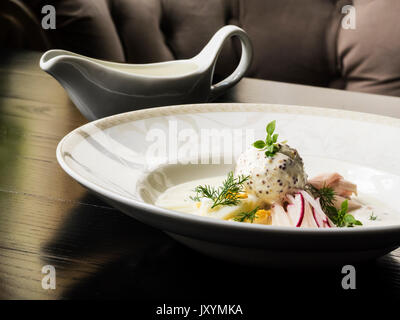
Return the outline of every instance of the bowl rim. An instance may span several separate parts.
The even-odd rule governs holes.
[[[304,114],[310,114],[324,116],[332,116],[340,118],[351,119],[395,126],[400,128],[400,119],[367,113],[344,110],[306,106],[276,104],[254,103],[204,103],[198,104],[178,105],[137,110],[118,114],[96,120],[85,124],[73,130],[61,139],[57,146],[56,153],[57,160],[62,169],[71,177],[86,188],[103,197],[130,207],[148,212],[160,217],[177,220],[184,223],[194,223],[199,226],[209,226],[234,231],[243,231],[260,233],[280,233],[284,232],[289,235],[317,235],[324,236],[336,234],[347,235],[394,232],[400,232],[400,225],[374,226],[351,228],[297,228],[281,226],[269,226],[260,224],[240,223],[189,214],[163,208],[118,194],[86,179],[68,166],[63,157],[63,146],[68,140],[77,135],[79,131],[86,129],[90,132],[90,127],[109,128],[118,124],[167,115],[192,114],[219,112],[244,112],[248,111],[255,112],[278,112],[283,109],[287,113],[289,109],[294,108]],[[107,126],[102,126],[105,122],[108,122]],[[249,108],[253,110],[244,110]],[[175,231],[165,230],[171,232]]]

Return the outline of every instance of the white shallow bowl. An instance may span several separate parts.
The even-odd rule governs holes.
[[[277,130],[281,137],[288,140],[290,145],[298,149],[304,160],[309,176],[326,171],[337,171],[358,185],[359,191],[379,199],[398,215],[397,201],[400,188],[400,120],[368,114],[337,110],[295,106],[255,104],[203,104],[154,108],[121,114],[91,122],[73,131],[61,140],[57,149],[57,158],[61,166],[71,177],[115,207],[134,218],[164,231],[181,243],[208,255],[239,263],[279,267],[304,266],[318,266],[336,264],[347,264],[375,258],[386,254],[400,246],[400,225],[352,228],[315,229],[279,227],[224,221],[182,213],[161,208],[154,205],[156,197],[168,187],[190,180],[226,174],[234,164],[182,164],[183,157],[179,159],[177,164],[170,163],[172,158],[155,163],[150,151],[154,151],[155,136],[161,137],[164,133],[166,151],[175,146],[180,150],[186,145],[187,150],[195,150],[203,129],[249,130],[258,138],[265,136],[265,125],[273,119],[277,120]],[[241,146],[250,145],[236,136],[232,143],[237,147],[232,153],[233,160],[238,156]],[[184,128],[194,140],[177,141],[176,132],[182,133]],[[228,161],[226,154],[217,159]]]

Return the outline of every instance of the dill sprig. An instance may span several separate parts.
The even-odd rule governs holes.
[[[256,214],[259,208],[260,207],[256,207],[255,209],[249,212],[242,212],[237,215],[233,220],[236,221],[241,222],[250,221],[250,223],[253,223],[256,218],[258,218],[257,214]]]
[[[319,198],[322,210],[326,213],[328,214],[334,212],[333,209],[336,210],[334,206],[334,202],[336,194],[333,188],[327,187],[325,186],[319,189],[316,188],[316,187],[309,183],[310,184],[307,184],[305,189],[311,193],[314,198]]]
[[[314,198],[319,198],[320,203],[322,209],[325,213],[332,221],[336,226],[341,227],[352,227],[355,225],[363,225],[360,221],[355,219],[354,216],[348,213],[348,201],[347,199],[343,201],[339,210],[334,206],[334,202],[336,195],[335,191],[332,188],[325,186],[319,189],[311,184],[307,184],[305,188]]]
[[[202,197],[212,199],[216,198],[217,192],[216,188],[209,185],[201,186],[200,185],[195,188],[196,195],[195,196],[191,196],[190,199],[197,202],[201,200]]]
[[[373,214],[375,213],[373,211],[369,217],[369,220],[373,221],[377,220],[378,216]]]
[[[203,186],[197,186],[195,189],[196,195],[190,198],[194,201],[200,201],[201,198],[207,198],[213,201],[211,208],[214,208],[221,205],[224,206],[230,206],[237,205],[240,201],[238,197],[239,193],[244,192],[244,182],[248,180],[249,176],[240,175],[240,176],[235,178],[232,171],[231,171],[223,182],[222,186],[218,187],[218,188],[207,185]]]

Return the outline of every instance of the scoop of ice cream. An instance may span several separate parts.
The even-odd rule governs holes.
[[[244,175],[249,177],[245,184],[245,189],[247,193],[256,195],[262,202],[270,204],[275,202],[279,202],[284,198],[286,194],[291,192],[296,189],[303,189],[307,180],[307,176],[304,171],[304,165],[302,160],[297,151],[285,144],[282,144],[279,151],[272,157],[270,158],[265,155],[265,151],[259,150],[253,147],[241,154],[238,159],[235,170],[235,176]]]

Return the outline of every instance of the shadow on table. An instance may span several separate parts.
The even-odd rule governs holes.
[[[49,255],[64,255],[72,259],[84,259],[98,263],[105,263],[108,257],[113,257],[118,256],[126,252],[134,252],[140,249],[142,250],[149,246],[169,239],[164,233],[139,222],[112,208],[93,195],[87,193],[79,202],[86,204],[81,204],[74,207],[69,211],[57,231],[53,236],[42,248],[42,252]]]
[[[264,300],[273,301],[282,297],[286,299],[303,299],[306,292],[314,300],[323,300],[341,297],[368,299],[386,296],[391,297],[400,297],[399,262],[390,255],[375,261],[356,265],[357,290],[344,290],[341,285],[344,276],[341,272],[342,266],[335,266],[329,269],[319,270],[283,270],[260,268],[236,265],[204,256],[175,242],[163,233],[124,215],[115,210],[103,207],[99,199],[99,208],[93,207],[88,210],[82,206],[71,212],[59,232],[42,250],[47,253],[60,254],[67,252],[70,259],[85,260],[89,265],[93,263],[98,266],[63,292],[62,299],[129,299],[153,301],[212,301],[234,303],[243,303]],[[78,268],[73,263],[69,268]],[[70,239],[65,239],[66,233]]]
[[[178,301],[206,301],[238,303],[247,303],[257,301],[276,301],[283,297],[300,301],[307,301],[306,293],[314,302],[344,297],[360,300],[377,299],[385,297],[399,297],[399,287],[392,283],[393,279],[398,273],[389,274],[379,267],[379,262],[368,263],[355,266],[357,271],[357,290],[344,290],[341,286],[342,277],[341,266],[327,270],[299,271],[294,270],[288,271],[240,266],[212,259],[199,254],[176,243],[171,243],[154,248],[139,258],[135,255],[126,255],[111,262],[95,275],[83,282],[66,293],[65,297],[75,299],[128,299],[169,302]]]

